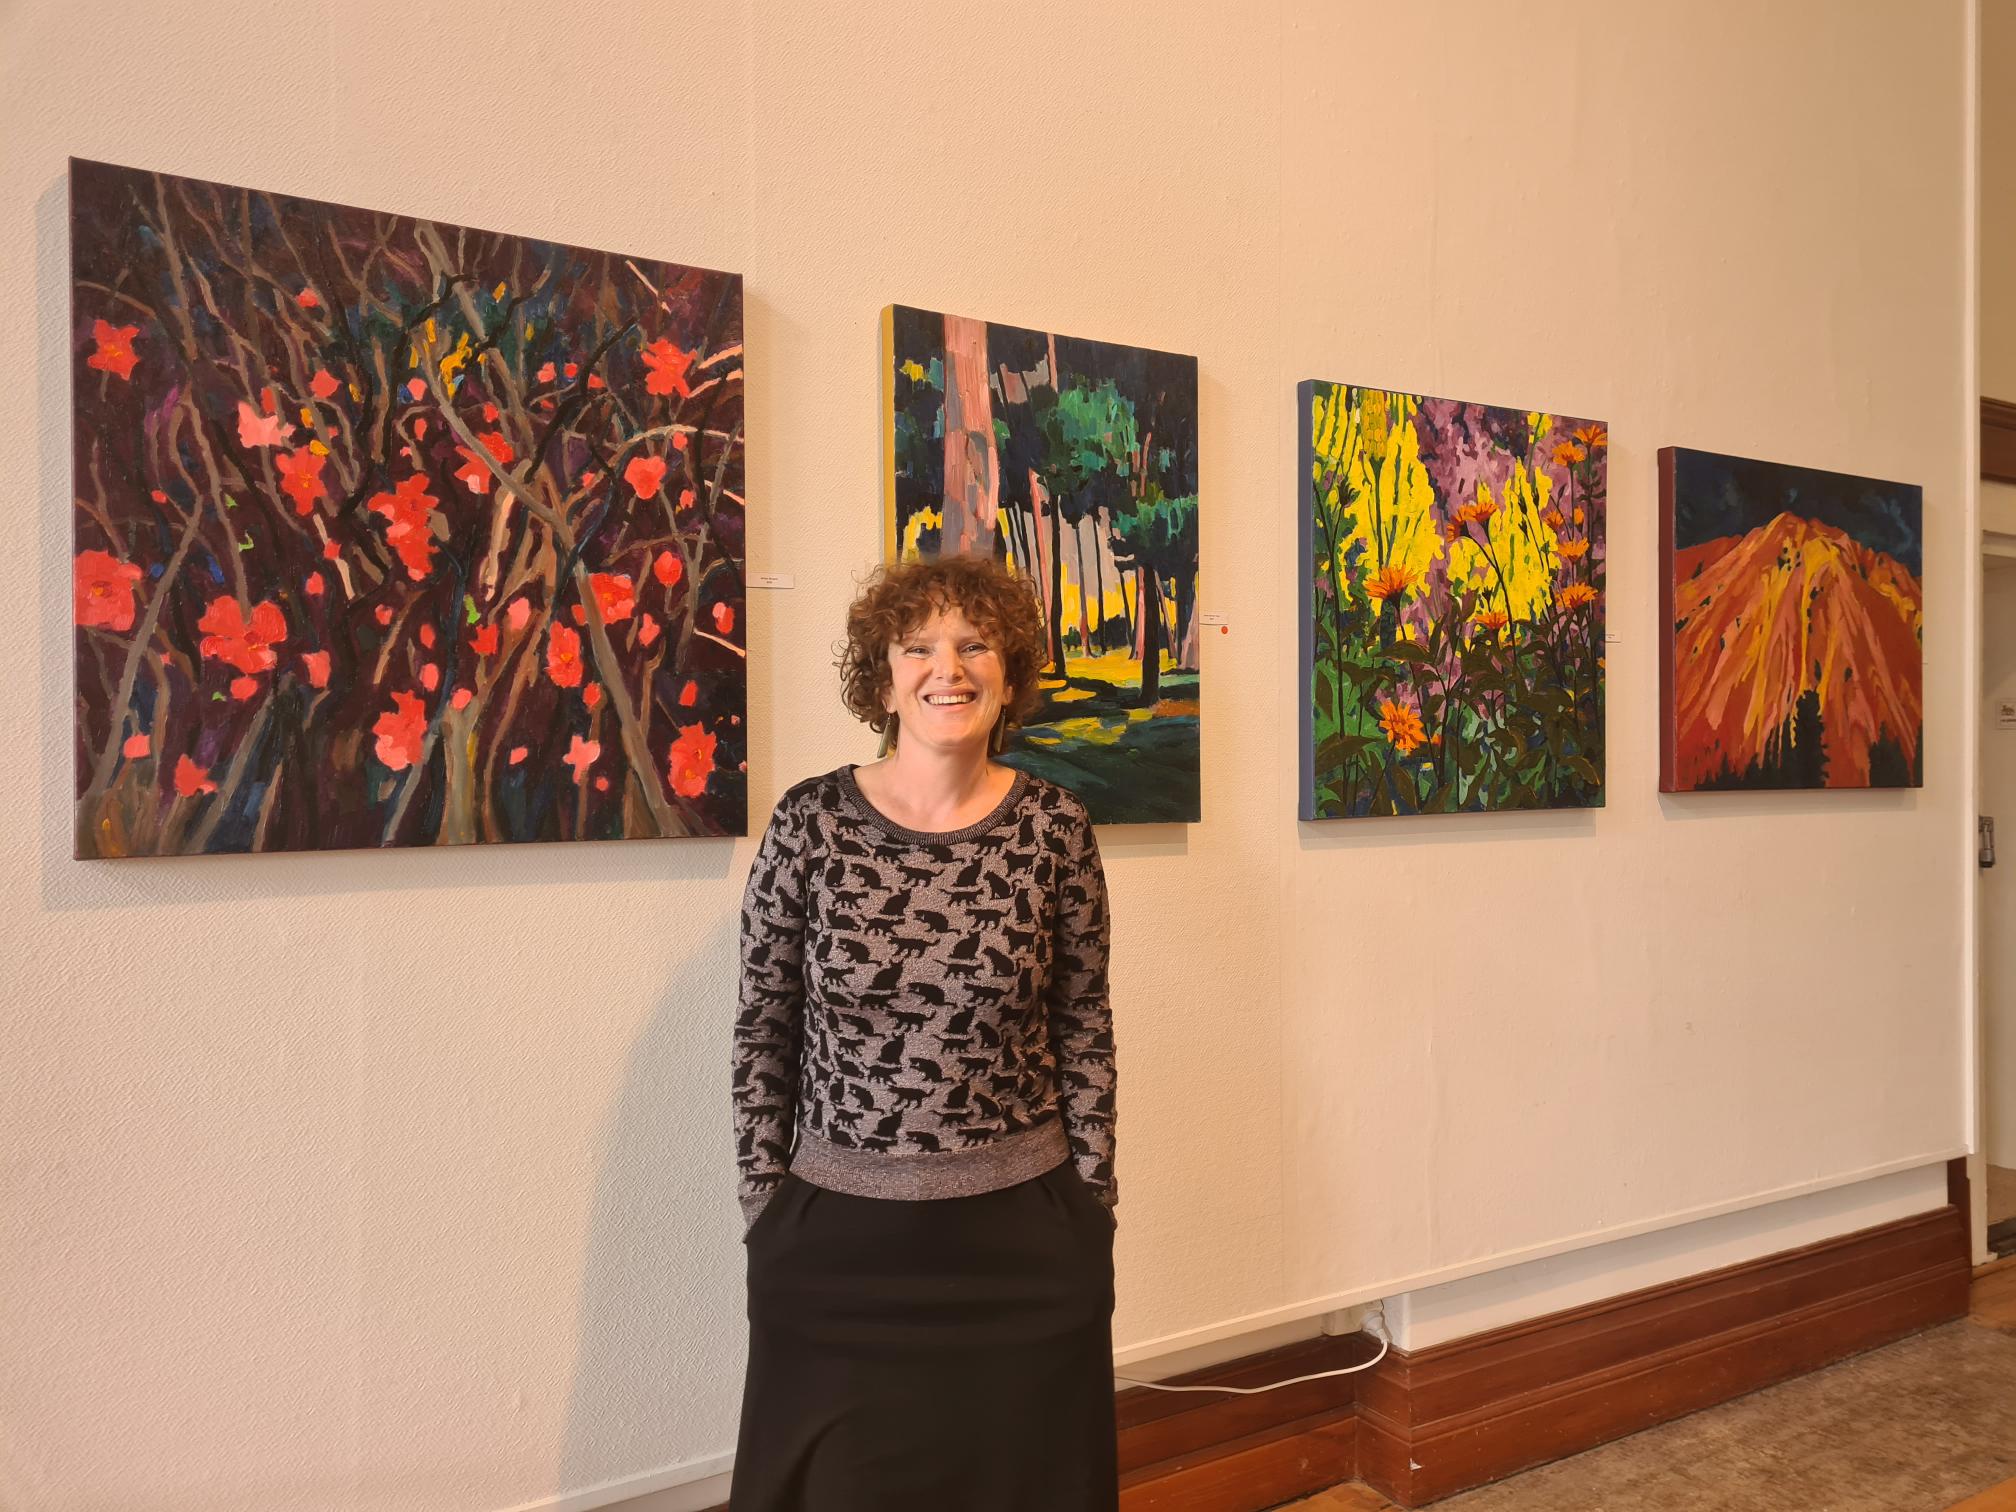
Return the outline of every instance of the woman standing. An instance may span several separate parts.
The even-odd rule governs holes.
[[[1087,810],[1067,789],[989,759],[1035,702],[1045,654],[1044,612],[1028,587],[988,559],[955,557],[881,569],[851,608],[841,668],[847,706],[884,736],[885,758],[798,782],[777,803],[746,885],[733,1080],[740,1202],[745,1212],[750,1342],[730,1512],[1115,1512],[1118,1502],[1112,1358],[1115,1065],[1107,982],[1109,921],[1103,869]]]

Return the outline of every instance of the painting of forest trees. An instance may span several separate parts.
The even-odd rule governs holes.
[[[1923,682],[1922,489],[1914,485],[1672,446],[1659,451],[1663,617],[1661,791],[1922,787],[1924,752]]]
[[[1034,580],[1047,613],[1050,639],[1042,702],[1000,759],[1071,789],[1098,823],[1195,821],[1200,818],[1198,539],[1198,366],[1195,358],[896,306],[883,313],[883,373],[885,388],[885,553],[891,561],[985,552]]]
[[[1604,802],[1604,604],[1608,429],[1602,422],[1327,382],[1300,384],[1300,817],[1306,819],[1592,807]]]
[[[742,296],[739,276],[109,165],[72,160],[76,855],[100,857],[745,833],[746,828]]]

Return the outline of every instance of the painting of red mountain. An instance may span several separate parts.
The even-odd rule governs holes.
[[[1662,792],[1922,786],[1922,490],[1915,486],[1681,448],[1659,451],[1662,569]]]

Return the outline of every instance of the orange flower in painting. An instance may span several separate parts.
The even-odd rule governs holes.
[[[1476,502],[1462,507],[1459,511],[1458,518],[1467,523],[1486,524],[1498,511],[1499,506],[1496,501],[1488,497],[1480,497]]]
[[[1590,449],[1607,447],[1607,427],[1600,423],[1593,423],[1587,426],[1576,428],[1572,434],[1575,440]]]
[[[589,770],[601,754],[600,742],[584,740],[577,732],[573,737],[569,748],[562,759],[574,772],[573,780],[578,786],[585,781]]]
[[[1479,611],[1473,618],[1473,624],[1480,630],[1493,633],[1504,630],[1509,624],[1509,615],[1501,610]]]
[[[1572,442],[1558,443],[1553,452],[1555,463],[1570,467],[1586,459],[1587,452],[1585,448]]]
[[[623,477],[641,499],[656,496],[662,488],[668,465],[661,457],[640,455],[632,458],[625,468]]]
[[[642,349],[642,358],[649,371],[646,387],[651,394],[690,396],[691,390],[687,375],[696,354],[682,351],[667,339],[661,338]]]
[[[373,733],[376,737],[375,750],[379,760],[392,771],[406,770],[420,759],[427,721],[425,705],[416,694],[396,690],[392,693],[393,709],[381,714],[373,726]]]
[[[75,622],[78,626],[95,626],[117,631],[131,630],[136,618],[134,586],[144,575],[139,565],[123,561],[102,550],[88,549],[76,555],[73,566],[73,603]]]
[[[1380,703],[1380,725],[1389,741],[1402,756],[1411,754],[1427,737],[1418,711],[1410,705],[1386,699]]]
[[[330,669],[330,653],[326,651],[303,652],[302,659],[312,688],[325,688],[328,684]]]
[[[279,454],[274,464],[281,476],[281,488],[292,497],[297,514],[304,516],[310,514],[316,501],[326,497],[326,489],[321,477],[328,459],[307,448]]]
[[[1453,542],[1464,534],[1466,522],[1459,512],[1457,516],[1450,518],[1444,523],[1443,530],[1446,539]]]
[[[660,635],[662,628],[657,620],[647,612],[640,617],[637,637],[640,644],[647,648],[651,646]]]
[[[1405,599],[1421,581],[1419,575],[1398,564],[1389,564],[1367,578],[1363,586],[1367,596],[1382,603],[1390,598]]]
[[[1558,541],[1556,549],[1561,557],[1572,560],[1586,556],[1590,549],[1590,542],[1585,538]]]
[[[272,669],[278,661],[273,647],[286,639],[286,622],[278,604],[264,600],[254,608],[248,621],[237,599],[223,595],[213,600],[196,624],[203,633],[199,654],[223,661],[245,675]]]
[[[435,547],[431,526],[433,509],[440,501],[428,492],[426,476],[416,472],[403,480],[393,493],[380,492],[369,499],[369,508],[387,519],[386,539],[395,548],[412,581],[424,580],[430,570]]]
[[[489,491],[492,475],[491,468],[476,451],[458,445],[456,449],[464,459],[464,465],[455,471],[454,476],[465,483],[472,493],[483,495]],[[478,439],[484,451],[500,465],[508,464],[516,459],[515,449],[501,432],[490,431],[479,434]]]
[[[506,618],[508,626],[515,632],[524,629],[529,620],[532,608],[524,597],[514,598],[507,607]]]
[[[564,625],[555,624],[550,629],[547,659],[547,670],[549,678],[556,686],[572,688],[580,685],[584,676],[580,651],[580,636],[578,631]]]
[[[1593,603],[1599,595],[1593,586],[1583,583],[1572,583],[1563,587],[1557,595],[1557,602],[1562,609],[1571,610]]]
[[[653,572],[657,579],[663,586],[670,588],[676,585],[683,574],[683,561],[673,550],[667,549],[661,551],[653,563]]]
[[[147,758],[151,753],[151,741],[149,735],[143,732],[132,735],[122,744],[122,755],[129,760],[137,760]]]
[[[1559,531],[1566,523],[1563,516],[1558,510],[1550,508],[1542,517],[1543,523],[1553,530]]]
[[[178,795],[186,798],[217,791],[217,784],[209,779],[208,769],[198,765],[185,753],[178,758],[173,774],[173,786]]]
[[[590,585],[602,617],[605,623],[613,624],[628,619],[636,606],[632,578],[627,574],[594,573],[590,575]]]
[[[320,307],[321,301],[316,291],[311,287],[304,287],[296,296],[297,304],[304,309],[315,309]]]
[[[684,797],[698,798],[704,793],[713,764],[717,738],[698,724],[679,726],[680,733],[671,745],[668,766],[668,780],[674,792]]]
[[[93,336],[96,349],[85,361],[88,367],[109,373],[123,380],[128,380],[139,359],[132,344],[139,331],[137,326],[115,327],[101,318],[93,322]]]
[[[477,655],[490,655],[499,651],[499,627],[494,623],[488,623],[478,628],[470,639],[471,648]]]

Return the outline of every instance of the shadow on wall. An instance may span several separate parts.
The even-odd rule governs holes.
[[[733,1199],[735,1176],[728,1081],[734,1004],[675,980],[665,983],[655,1010],[632,1049],[622,1086],[608,1111],[581,1272],[572,1396],[555,1466],[554,1490],[562,1496],[613,1481],[641,1479],[681,1463],[722,1470],[735,1441],[746,1340],[740,1212]],[[693,943],[688,961],[734,960],[740,911],[732,911]],[[725,1484],[690,1504],[710,1507],[725,1499]],[[689,1504],[669,1491],[667,1506]]]

